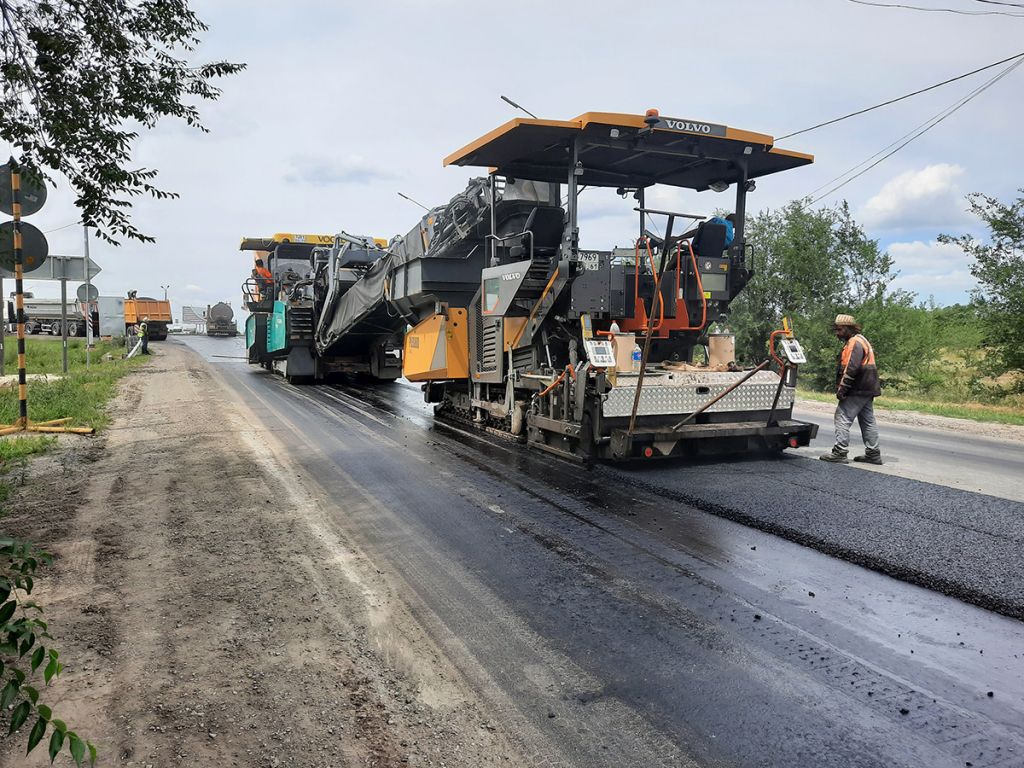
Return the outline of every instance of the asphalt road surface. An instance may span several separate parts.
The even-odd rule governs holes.
[[[345,515],[351,534],[383,568],[402,575],[412,611],[465,675],[488,691],[496,718],[539,732],[551,747],[536,763],[579,766],[1024,766],[1024,623],[877,571],[886,571],[1015,614],[1024,604],[1019,562],[1021,503],[795,456],[637,469],[578,467],[490,436],[434,422],[416,387],[401,383],[383,387],[297,387],[241,361],[242,341],[193,338],[186,342],[211,362],[221,381],[244,396],[258,418],[284,442],[305,472],[339,501],[359,499]]]
[[[887,463],[881,467],[853,465],[854,469],[894,475],[1024,502],[1024,442],[1000,439],[984,435],[985,425],[979,425],[977,435],[930,427],[880,421],[880,444]],[[801,453],[816,455],[830,450],[833,433],[832,415],[819,408],[797,407],[794,411],[795,418],[815,423],[820,427],[817,439],[811,447],[800,449]],[[861,452],[858,427],[854,425],[851,446],[856,453]]]

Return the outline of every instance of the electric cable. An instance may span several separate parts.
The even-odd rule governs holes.
[[[904,95],[812,126],[782,136],[775,139],[776,142],[821,128],[907,99],[951,83],[1011,61],[1024,57],[1024,51],[1001,60]]]
[[[963,99],[958,99],[958,101],[944,108],[900,137],[895,140],[861,162],[816,188],[803,197],[813,197],[816,193],[842,179],[865,165],[926,127],[934,121],[939,119],[948,111],[957,105]]]
[[[884,8],[894,8],[928,12],[939,12],[970,16],[995,16],[1024,17],[1024,13],[1020,13],[1003,11],[971,11],[959,9],[926,7],[901,4],[874,2],[870,0],[847,0],[849,2],[861,5]]]
[[[869,171],[939,124],[1022,64],[1024,64],[1024,59],[1020,59],[963,98],[953,105],[920,126],[893,149],[882,156],[869,165],[809,202],[812,205],[824,199]],[[841,179],[849,174],[854,170],[864,165],[863,162],[833,180]],[[885,148],[871,157],[877,157]]]

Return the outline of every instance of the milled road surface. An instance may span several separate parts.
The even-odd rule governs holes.
[[[971,551],[965,532],[974,530],[1000,559],[1019,544],[996,546],[1023,507],[1010,502],[800,458],[738,461],[689,467],[661,465],[642,471],[610,467],[587,470],[472,432],[434,422],[414,387],[298,387],[240,362],[242,343],[198,338],[186,342],[212,362],[220,379],[250,403],[255,421],[286,446],[291,458],[341,508],[346,532],[381,569],[403,584],[404,601],[432,639],[492,708],[494,720],[509,738],[528,733],[532,744],[547,743],[531,762],[540,765],[607,766],[691,765],[772,766],[1024,766],[1024,624],[732,521],[726,516],[792,536],[806,529],[808,542],[852,558],[871,549],[887,558],[904,558],[918,549],[926,566],[933,546],[962,552],[953,575],[980,579],[970,587],[999,593],[1002,579],[1019,582],[1021,569],[986,580],[986,552]],[[1012,584],[996,596],[1011,609],[1020,596]]]

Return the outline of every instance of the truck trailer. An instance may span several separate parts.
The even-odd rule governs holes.
[[[205,315],[206,335],[213,336],[236,337],[238,332],[233,311],[230,305],[224,302],[220,302],[208,307]]]

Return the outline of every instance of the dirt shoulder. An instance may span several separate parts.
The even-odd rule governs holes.
[[[196,354],[179,344],[163,344],[152,364],[125,378],[113,407],[113,426],[101,437],[66,443],[61,451],[32,462],[26,483],[9,502],[4,527],[7,533],[32,539],[59,557],[41,577],[34,595],[43,605],[67,669],[43,695],[59,716],[101,748],[100,765],[358,766],[442,765],[477,766],[521,764],[514,747],[492,726],[470,687],[413,618],[385,576],[345,538],[343,500],[325,499],[306,486],[267,433],[251,424],[251,413]],[[47,766],[44,747],[24,758],[24,732],[0,742],[0,766]]]
[[[973,435],[1011,441],[1024,441],[1024,426],[975,421],[904,410],[892,409],[876,406],[875,411],[879,421],[884,422]],[[796,407],[820,413],[834,414],[836,404],[807,399],[797,396]]]

